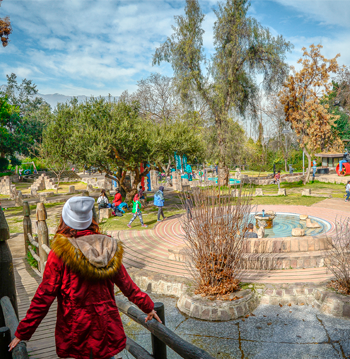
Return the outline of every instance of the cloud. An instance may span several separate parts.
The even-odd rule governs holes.
[[[60,92],[68,95],[81,94],[106,95],[111,92],[115,97],[127,89],[133,92],[138,81],[153,72],[158,72],[171,76],[172,70],[169,64],[163,63],[159,66],[152,67],[152,57],[156,48],[173,32],[171,25],[175,25],[174,15],[183,15],[185,1],[150,0],[130,1],[93,0],[62,0],[58,1],[36,0],[8,0],[2,3],[1,13],[10,16],[13,28],[9,46],[0,50],[2,69],[0,73],[0,83],[7,81],[4,75],[14,71],[19,77],[27,77],[34,81],[42,93],[51,93]],[[299,10],[301,18],[294,17],[295,24],[308,18],[317,19],[319,28],[326,25],[337,27],[337,32],[332,31],[326,36],[308,36],[307,32],[299,36],[291,36],[287,38],[295,44],[295,51],[287,58],[293,65],[301,55],[300,48],[309,44],[323,42],[325,56],[334,57],[336,53],[342,52],[341,63],[350,63],[350,48],[343,45],[349,43],[350,37],[347,32],[350,7],[333,5],[338,1],[323,1],[275,0],[267,3],[262,13],[259,0],[254,1],[249,13],[268,26],[274,34],[284,32],[277,25],[277,21],[266,16],[269,9],[277,3],[286,9],[284,16],[288,16],[288,9]],[[200,2],[206,15],[203,25],[205,32],[203,38],[204,47],[208,55],[213,54],[213,25],[217,17],[212,11],[218,0],[202,0]],[[340,31],[338,26],[345,26]]]
[[[344,0],[314,0],[310,1],[300,0],[273,0],[276,2],[281,4],[285,6],[291,7],[301,12],[324,25],[334,25],[349,28],[350,26],[350,1]]]

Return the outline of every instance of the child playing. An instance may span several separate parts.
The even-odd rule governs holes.
[[[136,194],[133,201],[133,206],[132,210],[133,216],[127,226],[130,228],[131,228],[131,224],[136,218],[136,216],[138,216],[140,220],[141,224],[142,227],[146,227],[148,226],[144,224],[143,221],[141,210],[141,203],[139,199],[139,194]]]

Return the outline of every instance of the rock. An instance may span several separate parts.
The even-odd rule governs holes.
[[[263,196],[263,193],[262,188],[257,188],[255,194],[257,196]]]
[[[300,215],[300,220],[303,221],[307,219],[308,219],[308,215]]]
[[[321,226],[316,222],[312,222],[310,218],[307,218],[306,221],[306,227],[309,228],[321,228]]]
[[[37,189],[35,188],[31,188],[31,194],[33,197],[37,197],[38,195]]]
[[[298,237],[303,236],[305,236],[305,230],[301,228],[293,228],[292,231],[292,236]]]
[[[110,208],[101,208],[99,211],[99,220],[101,223],[102,219],[107,218],[107,219],[111,217],[112,215],[112,209]]]
[[[75,192],[75,186],[71,185],[70,187],[69,185],[69,192],[70,194],[74,194]]]
[[[310,196],[311,194],[311,189],[303,189],[302,192],[302,196]]]
[[[265,232],[265,228],[264,226],[260,226],[260,227],[257,231],[258,238],[264,238]]]
[[[279,189],[278,191],[278,195],[281,195],[286,196],[286,190],[284,187],[283,189]]]

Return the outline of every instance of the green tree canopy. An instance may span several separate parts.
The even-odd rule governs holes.
[[[127,103],[123,101],[115,102],[108,102],[102,98],[91,98],[84,103],[78,104],[76,98],[65,104],[59,104],[45,130],[43,144],[47,151],[62,153],[61,157],[66,158],[73,163],[96,167],[109,178],[117,180],[120,185],[131,197],[137,190],[137,186],[143,176],[147,175],[150,170],[149,166],[140,174],[140,164],[157,164],[165,168],[164,163],[168,163],[169,156],[173,156],[175,151],[187,154],[190,158],[199,154],[202,148],[200,136],[184,122],[155,124],[149,120],[140,118],[138,103]],[[125,177],[127,171],[131,171],[135,178],[129,189],[126,184]]]

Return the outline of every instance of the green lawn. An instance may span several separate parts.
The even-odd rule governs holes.
[[[128,230],[130,229],[126,226],[132,217],[132,213],[129,211],[121,217],[112,217],[100,223],[100,226],[103,232],[117,230]],[[136,230],[153,229],[157,221],[157,213],[158,209],[154,207],[150,209],[142,212],[143,219],[144,223],[149,227],[141,227],[140,219],[137,217],[132,224],[131,230]],[[164,212],[166,218],[177,214],[184,213],[184,210],[180,209],[171,209],[167,210],[165,207]]]

